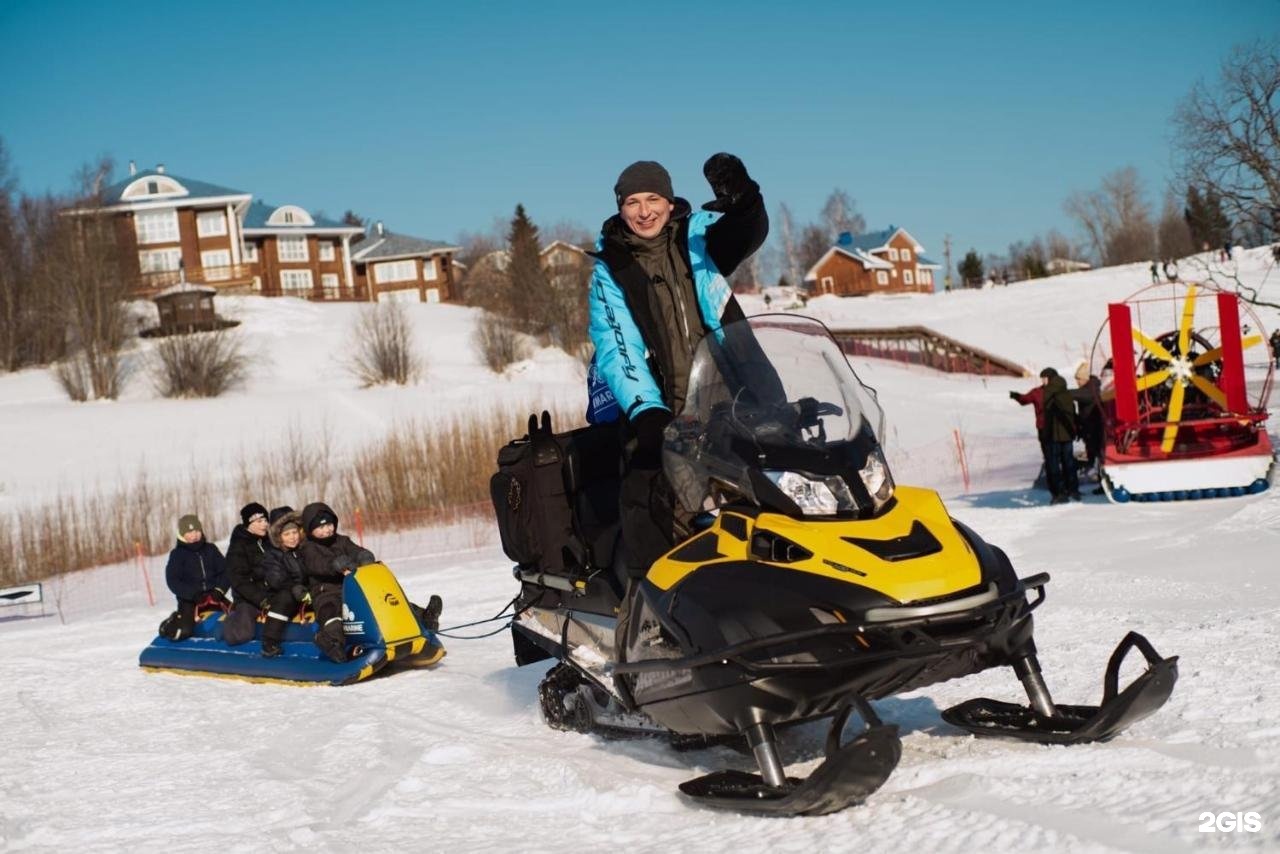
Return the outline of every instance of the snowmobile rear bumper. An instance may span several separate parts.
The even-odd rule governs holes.
[[[1106,740],[1161,708],[1170,696],[1177,679],[1177,657],[1162,658],[1146,638],[1131,631],[1113,651],[1105,675],[1103,700],[1099,706],[1055,705],[1055,714],[1045,715],[1029,707],[983,698],[967,701],[942,712],[943,719],[978,736],[1002,737],[1054,744],[1075,744]],[[1119,670],[1127,654],[1136,646],[1148,661],[1148,669],[1122,691],[1118,690]]]

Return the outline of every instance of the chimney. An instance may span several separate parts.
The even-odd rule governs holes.
[[[163,163],[159,163],[156,167],[156,172],[159,174],[165,174],[165,167]]]
[[[136,176],[137,172],[136,163],[134,160],[129,160],[129,176]]]
[[[378,236],[381,237],[384,235],[384,227],[382,221],[377,221],[375,224],[375,229]]]

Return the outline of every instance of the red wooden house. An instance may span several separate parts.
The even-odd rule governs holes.
[[[939,265],[923,256],[924,249],[906,230],[892,226],[886,230],[858,235],[842,232],[835,244],[810,269],[803,280],[811,295],[863,296],[867,294],[913,292],[930,293],[934,291],[933,270],[941,269]]]

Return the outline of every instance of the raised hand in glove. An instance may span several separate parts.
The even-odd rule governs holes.
[[[311,601],[311,596],[308,590],[302,585],[294,585],[291,590],[292,597],[302,604],[309,604]]]
[[[636,446],[632,458],[632,464],[642,468],[660,466],[665,427],[672,421],[672,415],[669,411],[659,408],[651,408],[642,412],[631,422],[636,438]]]
[[[336,572],[347,574],[355,570],[357,566],[354,558],[348,555],[341,554],[334,557],[331,564],[332,569]]]
[[[744,165],[739,158],[731,154],[722,152],[713,155],[704,163],[703,172],[715,196],[714,200],[701,206],[704,210],[722,212],[729,210],[759,192],[759,184],[750,178]]]
[[[1020,393],[1016,391],[1009,391],[1009,397],[1013,400],[1020,402]]]

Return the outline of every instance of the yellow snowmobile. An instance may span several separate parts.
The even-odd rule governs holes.
[[[638,579],[626,579],[617,532],[617,429],[602,425],[555,436],[546,420],[503,449],[492,489],[504,542],[522,586],[512,630],[518,664],[558,658],[539,689],[543,713],[553,727],[612,734],[667,733],[679,739],[746,739],[760,772],[721,771],[681,784],[682,793],[707,806],[774,814],[824,814],[862,802],[886,780],[901,756],[897,727],[880,721],[869,701],[998,666],[1012,666],[1030,699],[1029,707],[979,698],[947,710],[943,719],[977,735],[1071,744],[1108,738],[1164,705],[1177,679],[1176,658],[1162,658],[1142,636],[1130,633],[1111,656],[1100,706],[1056,705],[1041,674],[1032,637],[1032,612],[1045,600],[1046,573],[1019,580],[1005,554],[949,515],[935,491],[894,484],[878,439],[884,422],[874,391],[862,384],[825,326],[803,316],[766,315],[732,323],[704,338],[693,359],[686,403],[665,434],[664,461],[668,480],[691,521],[689,535]],[[778,750],[777,727],[830,717],[825,761],[805,780],[788,777]],[[1149,662],[1147,670],[1121,691],[1119,665],[1135,646]],[[843,729],[856,711],[865,728],[844,744]]]

